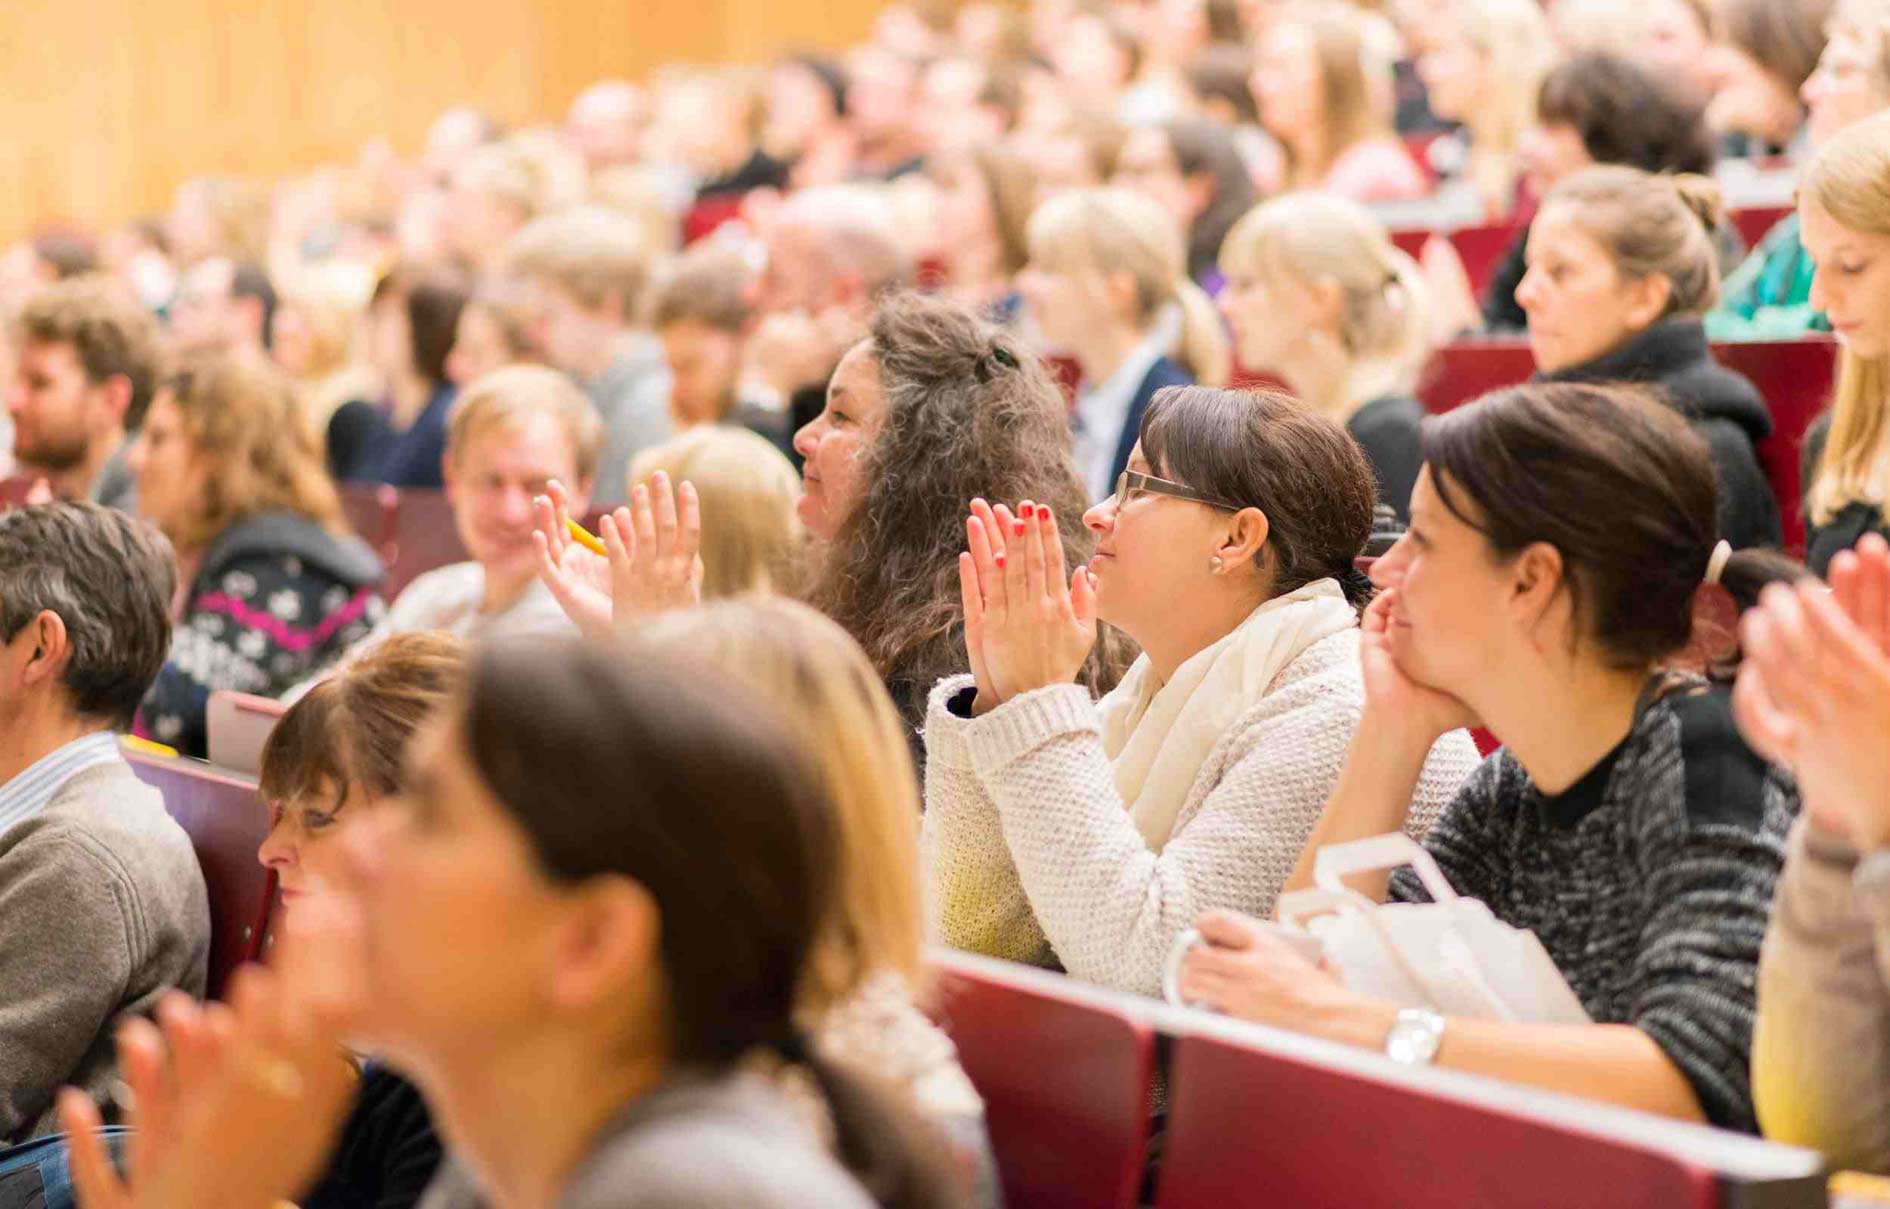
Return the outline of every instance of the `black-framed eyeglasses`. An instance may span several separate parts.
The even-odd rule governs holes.
[[[1178,483],[1134,471],[1124,470],[1118,477],[1113,498],[1119,508],[1141,493],[1163,495],[1195,502],[1226,511],[1239,512],[1244,507]]]

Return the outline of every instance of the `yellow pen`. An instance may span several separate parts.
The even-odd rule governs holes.
[[[608,557],[608,548],[600,538],[592,534],[574,519],[567,517],[567,531],[571,538],[598,555]]]

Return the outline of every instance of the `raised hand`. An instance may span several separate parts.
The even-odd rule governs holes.
[[[356,1081],[331,1023],[286,992],[278,975],[259,967],[246,967],[232,981],[228,1005],[195,1003],[178,993],[161,1002],[157,1024],[135,1018],[121,1027],[118,1038],[121,1069],[133,1096],[125,1116],[132,1129],[125,1177],[116,1172],[99,1134],[100,1114],[88,1095],[68,1088],[59,1098],[59,1121],[70,1137],[72,1177],[82,1209],[189,1209],[209,1205],[238,1209],[267,1209],[306,1187],[330,1149]]]
[[[1025,501],[1014,515],[1001,506],[994,509],[976,500],[967,527],[969,549],[960,559],[961,592],[964,598],[968,652],[979,688],[978,713],[1016,695],[1077,678],[1097,639],[1094,585],[1087,568],[1078,568],[1066,583],[1064,554],[1054,516],[1049,509]]]
[[[1373,731],[1389,726],[1398,728],[1415,741],[1422,740],[1426,746],[1451,730],[1478,725],[1478,719],[1463,702],[1453,696],[1417,683],[1399,666],[1391,643],[1399,590],[1396,586],[1381,587],[1361,619],[1361,670]],[[1361,725],[1361,736],[1368,731]]]
[[[590,638],[608,635],[612,629],[611,568],[607,558],[570,539],[568,497],[562,485],[554,480],[548,484],[546,494],[533,500],[536,528],[533,537],[538,556],[539,576],[565,613]]]
[[[1809,581],[1793,587],[1769,587],[1741,624],[1745,656],[1735,693],[1736,716],[1749,741],[1766,756],[1789,763],[1800,783],[1806,814],[1817,825],[1867,849],[1890,845],[1890,728],[1890,658],[1868,628],[1857,623],[1835,593]],[[1866,609],[1866,616],[1882,617],[1879,609]]]
[[[704,570],[700,557],[701,520],[698,493],[688,481],[674,489],[667,472],[657,471],[649,485],[639,484],[633,489],[631,506],[604,518],[600,526],[609,555],[610,591],[615,619],[619,624],[647,614],[699,604]]]

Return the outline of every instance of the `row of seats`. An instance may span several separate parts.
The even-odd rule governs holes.
[[[1465,1209],[1469,1207],[1731,1209],[1736,1206],[1825,1206],[1826,1190],[1821,1158],[1813,1152],[1447,1071],[1402,1067],[1373,1054],[1077,984],[1059,975],[959,953],[934,952],[939,1015],[985,1101],[1007,1203],[1041,1209],[1133,1209],[1141,1200],[1151,1140],[1150,1111],[1159,1081],[1167,1099],[1152,1200],[1157,1209],[1398,1206],[1402,1209]]]
[[[1497,267],[1522,230],[1518,222],[1511,221],[1489,225],[1465,227],[1445,232],[1416,228],[1392,231],[1393,242],[1414,258],[1419,257],[1426,242],[1435,235],[1448,239],[1457,251],[1474,291],[1480,296],[1487,287]],[[1748,247],[1755,246],[1772,227],[1789,213],[1789,207],[1756,207],[1731,211],[1727,217]]]

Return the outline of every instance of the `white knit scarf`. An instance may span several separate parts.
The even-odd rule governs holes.
[[[1327,577],[1262,604],[1226,636],[1187,659],[1167,683],[1159,683],[1146,654],[1138,658],[1119,685],[1098,704],[1104,748],[1112,760],[1115,788],[1152,851],[1160,852],[1170,838],[1180,812],[1206,758],[1236,719],[1259,700],[1280,672],[1312,645],[1359,622],[1336,581]]]

